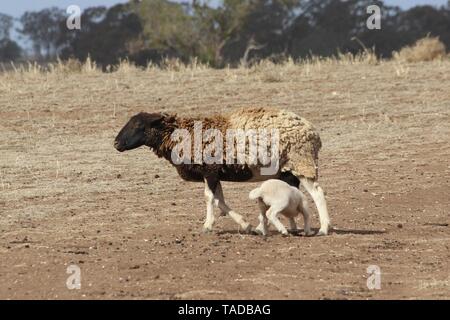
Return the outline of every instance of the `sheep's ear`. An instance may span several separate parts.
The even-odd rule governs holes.
[[[164,115],[159,113],[148,113],[142,112],[138,114],[138,116],[143,122],[146,126],[150,126],[155,124],[161,121],[164,117]]]

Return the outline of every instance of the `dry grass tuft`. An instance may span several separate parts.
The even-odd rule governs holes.
[[[82,72],[85,73],[95,73],[100,71],[97,66],[96,62],[91,60],[90,56],[88,56],[85,62],[82,67]]]
[[[395,60],[407,62],[416,62],[429,61],[441,59],[445,57],[446,53],[446,48],[444,44],[440,41],[438,37],[430,37],[428,36],[418,40],[414,45],[405,47],[398,52],[394,52],[393,55]]]
[[[343,65],[354,65],[358,64],[366,65],[375,64],[380,62],[372,50],[365,49],[363,52],[357,54],[345,53],[340,53],[336,56],[330,57],[311,56],[311,57],[299,60],[294,60],[290,57],[276,63],[269,59],[263,59],[251,65],[240,65],[233,69],[246,74],[253,73],[260,74],[259,79],[263,82],[281,82],[285,81],[288,74],[297,72],[300,69],[315,67]],[[61,60],[59,59],[53,63],[44,64],[36,62],[28,62],[18,65],[12,63],[6,66],[1,63],[0,70],[4,73],[17,73],[33,75],[46,74],[60,74],[64,75],[75,74],[91,74],[102,73],[102,70],[89,55],[85,61],[80,61],[76,59]],[[120,60],[117,65],[108,65],[105,69],[106,72],[116,72],[122,74],[136,74],[143,71],[148,72],[162,72],[173,77],[175,73],[189,73],[193,77],[198,74],[212,69],[210,65],[200,62],[195,57],[186,63],[179,59],[166,57],[162,60],[160,64],[155,64],[151,62],[144,68],[136,65],[127,59]],[[228,66],[225,70],[231,70]]]
[[[338,53],[337,59],[336,57],[334,62],[338,63],[343,64],[368,64],[373,65],[378,63],[379,61],[373,49],[366,49],[365,50],[361,52],[356,54],[348,53]]]
[[[76,59],[71,58],[67,60],[62,60],[58,59],[55,63],[50,63],[46,64],[35,62],[37,61],[31,62],[29,61],[20,65],[16,67],[12,62],[10,67],[7,71],[6,69],[2,70],[6,73],[11,72],[26,75],[53,74],[60,74],[65,75],[74,74],[97,73],[101,72],[101,69],[98,68],[96,63],[88,57],[84,63]]]
[[[141,71],[142,68],[137,67],[134,63],[131,62],[127,59],[123,59],[125,60],[120,60],[119,64],[117,66],[113,67],[112,66],[112,70],[116,71],[116,72],[124,74],[131,73],[135,73]],[[111,69],[111,67],[107,68],[110,69]]]
[[[83,68],[83,64],[79,60],[70,58],[69,60],[63,61],[59,59],[57,61],[55,64],[49,64],[49,71],[53,73],[61,73],[66,74],[77,73],[81,73]]]

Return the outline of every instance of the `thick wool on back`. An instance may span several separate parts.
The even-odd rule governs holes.
[[[297,176],[303,176],[314,179],[318,179],[318,154],[321,147],[321,141],[318,133],[310,122],[291,111],[273,109],[259,108],[255,109],[241,109],[229,115],[228,120],[228,127],[234,129],[241,129],[246,130],[263,128],[268,129],[278,129],[280,134],[280,147],[279,145],[281,171],[290,171]]]
[[[296,114],[285,110],[281,110],[264,108],[244,108],[224,116],[220,115],[204,118],[184,118],[173,115],[165,121],[166,128],[160,148],[157,152],[160,156],[170,151],[177,143],[177,141],[173,141],[170,136],[174,129],[187,129],[193,138],[194,130],[194,121],[201,121],[203,130],[212,129],[220,130],[226,139],[226,129],[243,130],[278,129],[280,136],[279,154],[281,171],[290,171],[295,175],[314,179],[318,179],[318,154],[321,147],[321,141],[318,133],[310,122]],[[226,140],[223,144],[224,160],[226,157]],[[203,141],[203,147],[211,141]]]

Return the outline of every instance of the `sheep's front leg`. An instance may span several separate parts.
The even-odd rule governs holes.
[[[217,184],[216,190],[215,193],[215,205],[219,207],[219,203],[221,202],[225,203],[222,186],[221,185],[220,180]],[[226,216],[227,214],[226,212],[220,209],[221,213],[220,216]]]
[[[219,202],[219,206],[220,210],[221,210],[230,216],[235,222],[239,224],[244,233],[250,233],[251,231],[251,225],[245,221],[241,215],[234,211],[230,208],[223,202]]]
[[[218,193],[217,189],[221,190],[220,182],[217,178],[213,177],[205,177],[205,194],[207,205],[207,215],[206,220],[204,226],[204,230],[207,232],[212,230],[212,226],[214,222],[214,218],[213,207],[215,204],[220,209],[222,213],[228,214],[235,222],[239,224],[242,229],[245,233],[251,233],[251,225],[244,220],[242,216],[234,211],[225,204],[223,197],[219,197],[220,190]]]
[[[212,181],[209,181],[209,184],[207,179],[205,179],[205,189],[204,191],[206,203],[206,220],[203,227],[203,231],[206,233],[211,232],[213,227],[214,221],[214,193],[212,189],[211,191],[212,185]]]

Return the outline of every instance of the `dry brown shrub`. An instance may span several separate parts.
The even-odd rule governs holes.
[[[415,44],[411,46],[407,46],[403,48],[398,52],[393,52],[394,59],[401,61],[410,62],[432,61],[433,60],[442,59],[446,54],[446,48],[444,44],[440,41],[438,37],[430,37],[428,36],[418,40]]]

